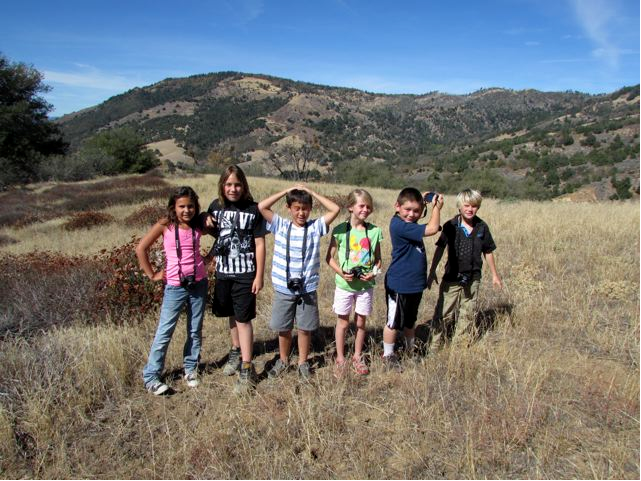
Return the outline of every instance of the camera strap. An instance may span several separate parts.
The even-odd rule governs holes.
[[[349,258],[350,248],[350,233],[352,226],[349,220],[345,223],[347,224],[346,228],[345,249],[345,257],[343,262],[340,268],[344,271],[343,267],[347,262]],[[365,221],[365,236],[368,242],[369,260],[369,264],[371,268],[372,262],[372,258],[371,243],[368,234],[368,228],[369,224]]]
[[[291,233],[293,222],[290,222],[287,232],[286,243],[286,283],[289,284],[290,276],[290,243]],[[301,270],[301,278],[303,278],[304,264],[306,252],[307,236],[308,225],[306,221],[304,228],[303,241],[302,247]]]
[[[180,243],[179,234],[179,229],[178,224],[175,224],[175,238],[176,250],[178,261],[179,278],[182,279],[183,275],[181,267],[181,263],[182,251]],[[192,235],[193,255],[194,269],[193,274],[195,280],[196,272],[196,237],[194,228],[192,226],[191,231]]]

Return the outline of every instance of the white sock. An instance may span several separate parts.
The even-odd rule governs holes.
[[[386,357],[392,355],[394,352],[394,343],[389,344],[384,342],[383,345],[384,350],[384,354],[382,354]]]

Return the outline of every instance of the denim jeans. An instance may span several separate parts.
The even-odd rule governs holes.
[[[200,356],[203,320],[207,297],[208,279],[201,279],[191,290],[183,287],[169,285],[165,286],[163,299],[158,327],[151,348],[148,361],[143,371],[143,378],[145,385],[152,381],[160,378],[164,365],[168,346],[184,306],[186,306],[187,320],[186,324],[187,334],[183,352],[184,372],[190,372],[197,369]]]

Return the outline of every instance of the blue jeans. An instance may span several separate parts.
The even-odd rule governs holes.
[[[203,318],[206,304],[208,280],[203,278],[190,290],[182,287],[169,285],[165,286],[163,299],[158,327],[151,348],[148,361],[143,371],[143,378],[145,385],[154,380],[159,380],[164,366],[168,346],[183,308],[186,304],[187,323],[186,321],[187,335],[183,351],[184,362],[184,369],[186,373],[197,369],[200,356]]]

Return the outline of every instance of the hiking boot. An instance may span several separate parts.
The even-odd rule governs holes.
[[[243,362],[241,366],[239,376],[235,384],[234,389],[235,394],[244,394],[249,392],[255,387],[256,383],[256,375],[254,366],[252,362]]]
[[[403,368],[401,364],[397,355],[392,353],[391,355],[383,357],[383,361],[384,367],[386,371],[394,371],[399,373],[403,372]]]
[[[195,371],[191,371],[187,373],[186,373],[184,377],[184,379],[188,387],[193,388],[198,387],[200,383],[200,381],[198,377],[198,373]]]
[[[369,369],[367,365],[364,361],[361,355],[360,357],[356,358],[356,357],[352,359],[352,366],[355,372],[359,375],[364,376],[369,374]]]
[[[168,391],[169,387],[164,383],[156,379],[146,384],[146,388],[148,392],[156,396],[161,395]]]
[[[223,374],[229,376],[233,375],[240,371],[241,365],[241,353],[240,348],[233,347],[229,352],[228,360],[223,369]]]
[[[270,379],[274,379],[279,377],[283,374],[288,370],[289,366],[279,358],[274,365],[268,372],[268,378]]]
[[[307,361],[300,364],[299,363],[298,370],[298,374],[300,379],[306,381],[310,380],[311,376],[311,368],[308,362]]]

